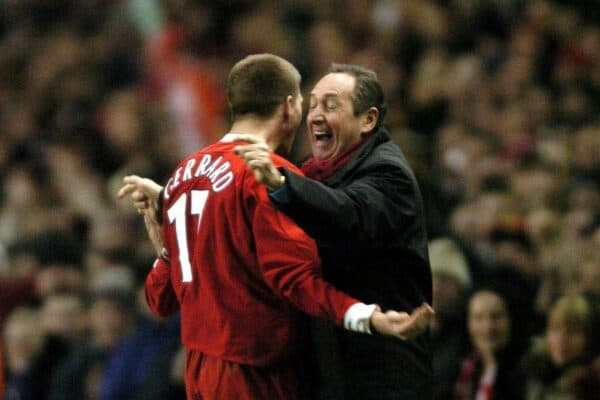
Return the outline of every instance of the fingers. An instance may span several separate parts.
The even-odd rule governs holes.
[[[262,149],[245,149],[235,153],[240,157],[247,163],[253,161],[261,161],[265,163],[272,164],[271,155],[270,157],[270,152]]]
[[[131,197],[134,202],[148,201],[149,200],[147,196],[142,192],[140,190],[136,190],[131,193]]]
[[[253,159],[254,160],[249,160],[246,162],[248,166],[252,169],[260,169],[265,170],[265,171],[269,169],[271,164],[270,161]]]
[[[395,323],[395,324],[408,322],[407,321],[411,318],[411,315],[405,312],[389,311],[385,312],[386,317],[390,323]]]
[[[427,303],[423,303],[422,305],[418,307],[418,309],[422,309],[420,308],[427,310],[428,313],[435,314],[435,312],[433,308]]]
[[[253,135],[247,134],[233,134],[232,137],[232,141],[243,141],[254,144],[265,143],[264,140]]]
[[[124,198],[125,197],[129,194],[135,190],[136,190],[136,186],[135,185],[130,183],[126,183],[123,187],[120,188],[117,194],[117,198],[120,199]]]
[[[271,153],[268,147],[264,143],[239,146],[237,146],[233,152],[242,158],[253,172],[257,181],[271,187],[279,182],[280,182],[280,175],[273,163],[271,157]]]
[[[428,304],[424,303],[413,311],[410,315],[410,317],[407,322],[403,334],[404,338],[408,340],[413,338],[421,334],[426,330],[429,325],[434,314],[433,310]]]
[[[253,154],[270,154],[270,149],[264,142],[262,143],[236,146],[233,151],[233,153],[244,158],[245,158]]]
[[[146,194],[136,188],[136,186],[131,184],[127,184],[119,190],[118,194],[118,198],[122,199],[124,196],[130,195],[134,208],[141,214],[146,210],[150,208],[152,202],[151,201]]]
[[[392,310],[385,312],[385,319],[388,324],[393,335],[403,340],[410,340],[423,333],[427,328],[434,314],[434,310],[428,304],[424,303],[412,311],[411,315],[405,312],[399,312]]]
[[[132,200],[134,206],[138,211],[140,213],[150,208],[151,202],[150,200],[145,194],[138,190],[136,190],[132,192],[130,196]]]
[[[429,320],[434,316],[435,312],[432,307],[428,304],[427,303],[423,303],[423,304],[414,310],[413,311],[412,315],[416,318],[429,322]]]
[[[136,190],[140,189],[142,185],[141,183],[144,178],[134,175],[130,175],[123,178],[125,185],[118,190],[117,196],[120,200],[121,199]]]
[[[256,180],[261,183],[264,182],[265,178],[264,174],[263,173],[260,169],[256,168],[252,168],[252,170]]]
[[[136,175],[125,176],[123,180],[125,184],[118,190],[117,196],[120,200],[130,194],[136,208],[145,207],[138,203],[145,201],[149,201],[156,202],[163,187],[152,180],[147,178],[143,178]]]
[[[131,184],[137,186],[139,186],[144,179],[144,178],[141,177],[136,175],[128,175],[130,176],[125,176],[123,180],[126,184]]]
[[[138,211],[148,208],[149,204],[149,198],[142,192],[137,189],[135,185],[127,184],[120,189],[117,195],[120,200],[130,194],[131,199],[134,206]]]

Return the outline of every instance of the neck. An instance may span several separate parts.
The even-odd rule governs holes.
[[[232,125],[230,131],[231,133],[248,135],[260,140],[264,141],[271,150],[276,153],[285,156],[289,150],[284,142],[282,132],[276,121],[270,119],[264,120],[253,118],[245,118],[235,121]]]

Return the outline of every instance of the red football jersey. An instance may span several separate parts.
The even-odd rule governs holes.
[[[223,140],[208,147],[182,161],[165,187],[163,201],[163,238],[170,257],[170,265],[158,261],[146,280],[146,294],[151,310],[165,316],[180,307],[182,339],[185,346],[225,360],[255,365],[265,365],[290,358],[294,353],[298,333],[296,308],[316,317],[326,317],[340,324],[347,309],[358,301],[337,290],[323,280],[316,244],[307,234],[271,204],[265,187],[257,182],[252,172],[232,150],[238,143],[226,142],[227,135]],[[301,173],[291,163],[273,153],[273,164]]]

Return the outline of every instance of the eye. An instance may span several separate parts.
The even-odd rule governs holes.
[[[309,103],[309,109],[313,109],[316,108],[317,104],[317,102],[313,99],[311,99]]]
[[[325,103],[325,107],[327,110],[331,110],[336,109],[339,105],[339,103],[334,99],[327,99]]]

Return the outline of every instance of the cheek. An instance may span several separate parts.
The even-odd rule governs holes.
[[[568,355],[574,358],[578,357],[582,355],[585,347],[586,341],[585,334],[579,333],[570,336],[567,342],[566,346]]]
[[[584,351],[586,340],[584,334],[562,334],[550,332],[547,337],[547,349],[551,359],[556,364],[563,364],[581,356]]]
[[[547,347],[549,350],[551,352],[562,347],[561,345],[562,341],[560,335],[552,332],[547,333],[546,342]]]
[[[477,321],[469,321],[468,326],[468,328],[469,334],[474,341],[476,341],[484,336],[484,330],[485,328],[484,323]]]
[[[507,321],[503,321],[498,324],[496,332],[496,337],[498,344],[498,345],[502,345],[507,344],[510,338],[510,325]]]

